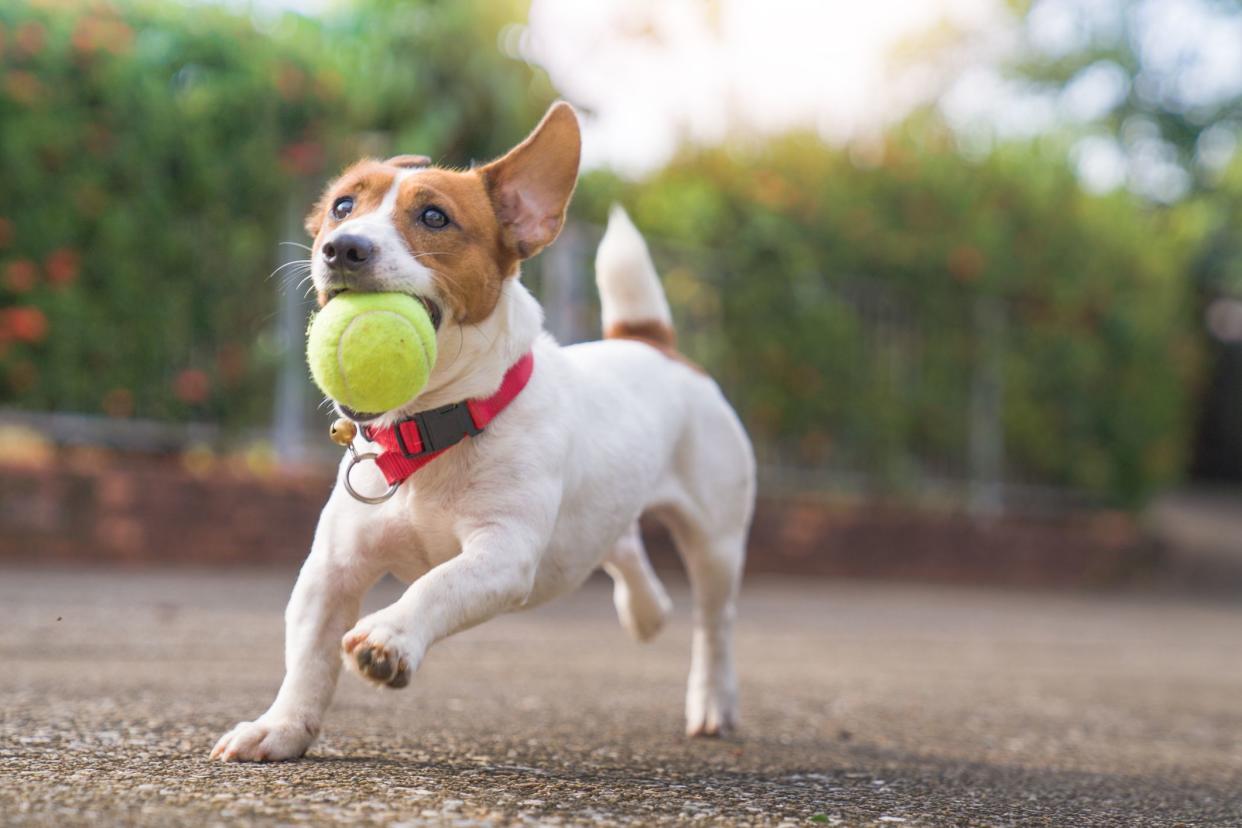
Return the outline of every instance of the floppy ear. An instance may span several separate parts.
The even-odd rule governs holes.
[[[504,241],[521,259],[530,258],[554,240],[562,228],[566,210],[577,180],[581,142],[577,116],[569,104],[562,101],[554,104],[534,131],[520,144],[503,157],[483,167],[481,171],[494,211],[500,222]]]

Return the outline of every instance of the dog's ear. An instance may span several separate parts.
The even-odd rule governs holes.
[[[553,105],[538,126],[524,141],[501,158],[480,169],[495,213],[501,225],[504,242],[521,258],[529,258],[553,241],[563,226],[566,210],[576,184],[580,159],[581,137],[576,113],[570,105],[562,101]]]
[[[396,166],[402,168],[418,168],[430,166],[432,162],[429,157],[421,155],[399,155],[387,159],[384,163],[387,165]]]

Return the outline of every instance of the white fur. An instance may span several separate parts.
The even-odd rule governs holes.
[[[602,565],[616,581],[614,598],[623,624],[640,640],[656,634],[670,608],[667,596],[646,559],[637,530],[638,516],[648,512],[667,524],[686,564],[694,595],[694,630],[686,708],[688,733],[713,735],[730,729],[736,721],[736,687],[731,648],[731,629],[755,490],[754,459],[742,426],[712,379],[642,343],[613,339],[561,348],[541,330],[541,311],[517,278],[508,280],[496,311],[475,329],[444,322],[439,359],[428,390],[410,408],[421,409],[494,392],[509,364],[533,347],[535,370],[527,387],[484,433],[459,444],[408,479],[389,502],[373,507],[352,499],[338,482],[325,508],[286,612],[286,677],[271,708],[254,722],[243,722],[221,738],[212,755],[227,760],[273,760],[301,756],[317,736],[343,660],[366,679],[382,684],[386,680],[356,658],[362,651],[385,654],[407,680],[433,643],[499,614],[542,603],[575,588]],[[628,219],[602,254],[604,305],[621,320],[634,313],[649,321],[652,309],[668,311],[643,247],[640,261]],[[396,603],[358,620],[363,593],[389,571],[412,584]],[[385,482],[370,463],[353,475],[358,489],[381,491]]]
[[[375,244],[375,259],[364,277],[345,276],[338,282],[334,280],[321,256],[312,256],[311,274],[314,285],[320,291],[332,288],[350,288],[369,291],[389,291],[425,295],[434,288],[433,272],[412,255],[393,220],[402,182],[424,170],[408,169],[397,174],[381,202],[375,210],[348,216],[323,239],[325,246],[345,234],[363,234]],[[365,279],[363,284],[350,281],[352,279]]]
[[[602,299],[602,322],[605,330],[617,322],[658,322],[672,327],[672,316],[645,241],[620,204],[614,204],[610,211],[608,225],[598,248],[595,262],[597,283]]]

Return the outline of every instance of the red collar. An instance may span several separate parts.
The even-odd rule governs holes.
[[[524,388],[532,375],[534,362],[533,352],[528,352],[508,369],[497,392],[486,399],[473,399],[414,414],[386,428],[363,427],[362,434],[367,439],[383,448],[375,462],[391,487],[398,485],[452,446],[469,436],[477,435],[511,403]]]

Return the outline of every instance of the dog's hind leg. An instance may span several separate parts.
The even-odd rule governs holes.
[[[746,531],[711,532],[677,517],[668,523],[686,566],[693,595],[693,621],[691,663],[686,696],[686,732],[692,736],[724,736],[736,727],[738,715],[738,695],[733,653],[733,626],[745,552]]]
[[[617,543],[603,564],[604,569],[614,580],[614,601],[621,624],[638,641],[649,641],[661,630],[671,610],[672,604],[663,585],[651,566],[636,522]]]

